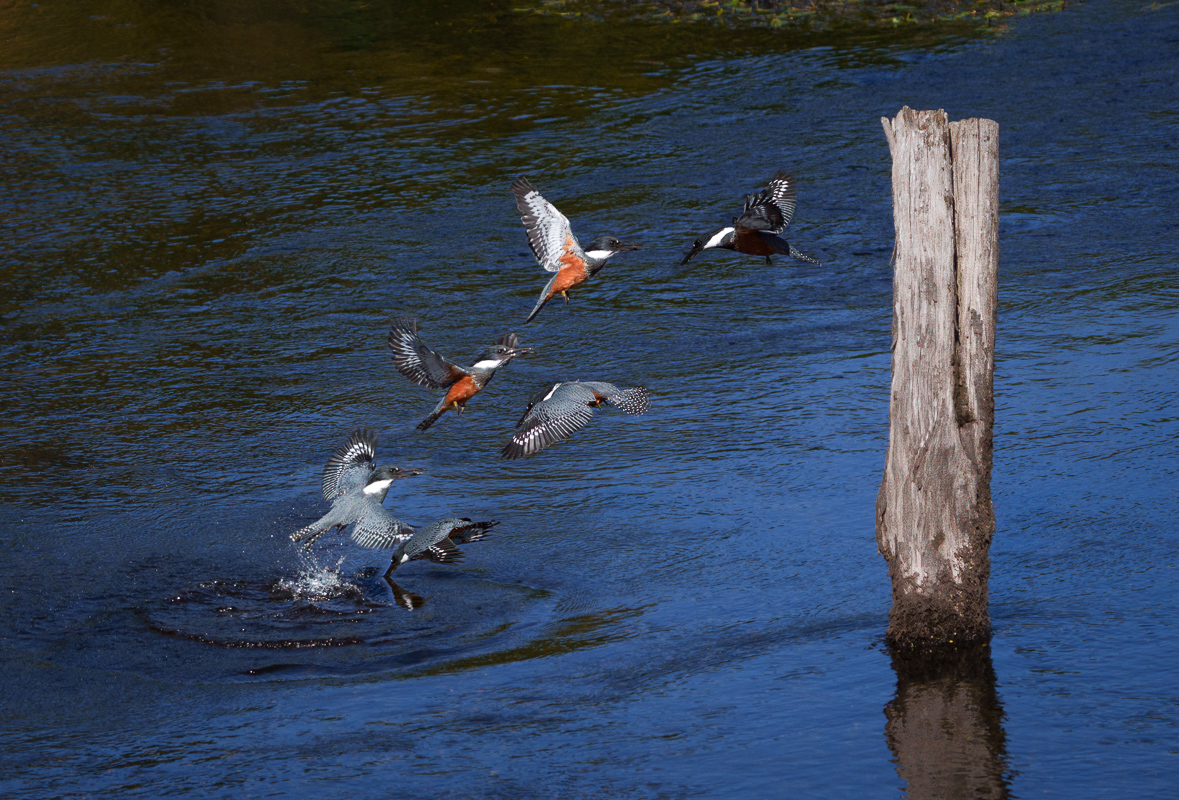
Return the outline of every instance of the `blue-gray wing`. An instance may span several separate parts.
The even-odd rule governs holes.
[[[796,207],[796,187],[794,179],[785,171],[779,171],[763,191],[748,196],[741,216],[734,220],[734,226],[750,230],[761,230],[776,234],[780,233],[789,223]]]
[[[530,247],[541,266],[547,271],[556,272],[565,266],[585,265],[585,254],[572,233],[569,221],[564,215],[535,190],[526,178],[520,176],[510,186],[528,236]]]
[[[398,371],[417,384],[437,389],[449,386],[467,374],[467,370],[448,360],[426,345],[417,334],[417,322],[406,319],[399,319],[390,330],[387,341],[393,362]]]
[[[414,535],[414,528],[396,519],[387,510],[380,506],[375,506],[373,510],[361,517],[354,526],[351,535],[354,542],[359,546],[365,548],[389,548],[397,545]]]
[[[441,521],[437,523],[448,529],[446,535],[449,539],[457,544],[466,544],[484,539],[488,530],[498,524],[498,520],[474,522],[469,518],[453,518]]]
[[[375,431],[370,429],[359,429],[352,433],[347,442],[336,450],[325,464],[321,487],[324,499],[330,501],[338,497],[363,488],[375,466],[374,462],[376,441]]]
[[[412,560],[427,558],[438,563],[455,563],[462,558],[449,536],[460,520],[445,519],[431,523],[417,532],[404,546],[404,552]]]
[[[538,452],[556,442],[568,437],[588,423],[592,416],[591,403],[597,402],[594,390],[585,384],[577,382],[556,383],[548,392],[535,394],[501,455],[505,459],[518,458]]]

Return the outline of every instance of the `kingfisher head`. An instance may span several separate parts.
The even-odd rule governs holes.
[[[585,249],[585,253],[588,258],[598,262],[603,262],[612,256],[620,252],[641,249],[636,245],[622,241],[611,235],[605,235],[595,238]]]
[[[377,496],[379,500],[383,500],[394,480],[420,474],[420,470],[405,470],[392,466],[382,466],[373,471],[370,475],[363,489],[363,494],[371,496]]]
[[[499,337],[494,345],[490,346],[480,357],[478,361],[473,365],[471,369],[496,369],[518,355],[530,354],[535,352],[534,348],[520,346],[516,334],[508,333]]]
[[[732,248],[735,227],[724,227],[713,231],[696,239],[691,250],[681,262],[681,266],[686,264],[699,253],[705,250],[719,247],[726,248]]]

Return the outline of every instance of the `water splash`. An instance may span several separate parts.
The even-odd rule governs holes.
[[[298,574],[292,577],[280,577],[269,582],[252,580],[207,580],[176,594],[164,606],[150,613],[149,625],[158,632],[224,647],[304,648],[360,643],[354,624],[358,619],[388,607],[388,603],[371,598],[342,572],[343,556],[333,563],[323,564],[312,554],[305,554]]]
[[[275,595],[287,599],[309,603],[316,603],[345,598],[363,597],[363,593],[359,586],[344,577],[341,568],[346,557],[342,556],[332,565],[321,564],[313,553],[300,554],[302,563],[299,573],[294,578],[280,578],[272,585],[272,590]]]

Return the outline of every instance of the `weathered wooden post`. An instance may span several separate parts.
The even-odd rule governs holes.
[[[950,123],[944,111],[915,111],[905,106],[894,120],[882,119],[893,159],[892,182],[896,234],[890,434],[886,466],[876,508],[877,544],[889,567],[893,599],[887,641],[894,646],[912,647],[988,640],[991,628],[988,610],[989,548],[995,525],[990,490],[994,406],[992,392],[998,261],[998,126],[993,120],[973,119]]]

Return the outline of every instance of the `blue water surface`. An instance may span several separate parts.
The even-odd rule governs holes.
[[[612,39],[595,22],[530,18],[469,3],[397,12],[279,10],[267,3],[144,12],[112,3],[11,5],[0,75],[1,294],[0,564],[3,580],[3,793],[5,797],[864,798],[919,796],[885,724],[899,681],[883,645],[891,588],[874,540],[874,506],[887,448],[892,233],[889,154],[879,120],[905,105],[997,120],[1001,137],[1001,257],[993,491],[998,524],[992,549],[993,700],[990,797],[1171,797],[1179,772],[1176,614],[1178,414],[1179,5],[1096,0],[981,35],[953,27],[918,37],[732,38],[706,46],[710,32],[623,25]],[[425,605],[409,613],[380,578],[389,557],[333,536],[301,555],[287,535],[324,513],[318,479],[325,459],[359,425],[379,430],[378,459],[424,473],[396,483],[385,504],[414,525],[452,514],[502,522],[457,568],[411,563],[394,576]],[[606,231],[642,244],[526,326],[523,320],[548,277],[532,260],[507,186],[523,173],[570,218],[582,241]],[[383,341],[393,318],[416,317],[428,344],[465,364],[508,329],[539,352],[512,361],[463,412],[417,432],[438,397],[395,372]],[[571,378],[649,387],[652,408],[639,418],[604,409],[573,438],[521,462],[497,457],[532,391]],[[730,220],[744,197],[784,166],[797,176],[800,197],[789,239],[823,265],[710,252],[678,266],[695,236]]]

